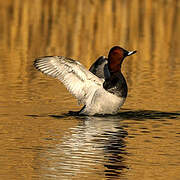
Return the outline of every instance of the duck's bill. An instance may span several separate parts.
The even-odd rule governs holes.
[[[129,56],[136,53],[138,51],[129,51],[127,55]]]

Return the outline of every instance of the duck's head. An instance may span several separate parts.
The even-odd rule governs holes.
[[[111,48],[108,55],[108,65],[110,72],[110,73],[119,72],[121,71],[121,66],[123,61],[126,56],[129,56],[137,52],[135,51],[128,51],[118,46],[115,46]]]

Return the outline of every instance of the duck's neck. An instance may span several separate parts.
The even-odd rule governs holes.
[[[124,55],[124,51],[117,51],[119,52],[114,51],[112,52],[110,52],[108,56],[108,67],[111,73],[120,72],[121,72],[121,66],[123,61],[125,57]]]
[[[108,63],[108,65],[109,71],[111,75],[115,73],[120,72],[121,74],[121,69],[122,61],[121,63],[117,62],[119,63]]]

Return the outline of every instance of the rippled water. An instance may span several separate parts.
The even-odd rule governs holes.
[[[167,179],[180,180],[180,55],[179,51],[180,47],[179,39],[180,25],[180,2],[175,0],[150,0],[146,1],[136,0],[97,1],[91,0],[85,2],[81,0],[76,1],[64,0],[45,1],[41,0],[23,1],[0,1],[0,116],[0,179],[78,179],[106,179],[110,180],[115,179],[127,180],[142,179],[148,180],[153,179],[162,180]],[[128,97],[121,111],[116,116],[100,116],[96,117],[70,116],[67,111],[80,109],[76,101],[58,81],[48,77],[35,70],[32,63],[36,57],[48,55],[64,55],[78,60],[88,68],[99,55],[107,55],[110,48],[116,44],[130,50],[138,50],[137,54],[124,60],[123,72],[127,80],[129,91]]]

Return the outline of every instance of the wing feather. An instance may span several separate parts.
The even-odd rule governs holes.
[[[92,73],[85,68],[82,64],[77,61],[61,56],[47,56],[49,57],[44,57],[36,59],[34,62],[34,66],[39,70],[44,73],[60,80],[66,87],[70,92],[72,94],[78,99],[80,103],[86,104],[90,96],[91,97],[93,93],[93,91],[94,91],[101,86],[102,86],[103,80],[98,78]]]
[[[91,66],[89,70],[90,71],[98,77],[100,78],[107,79],[110,77],[110,74],[108,66],[108,61],[106,57],[102,56],[100,56]]]

